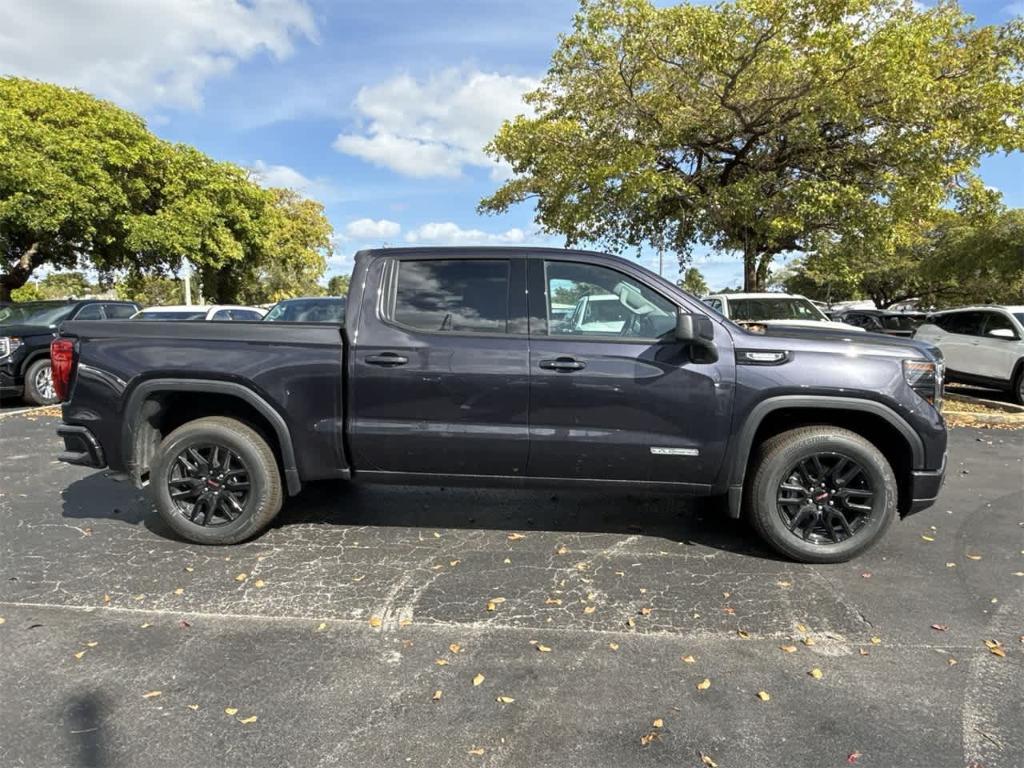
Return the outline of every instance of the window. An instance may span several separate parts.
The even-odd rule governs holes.
[[[581,263],[550,261],[545,263],[546,294],[548,305],[548,335],[556,336],[575,335],[654,339],[673,331],[676,324],[676,307],[672,302],[637,281],[611,268]],[[571,305],[574,309],[566,315],[558,310]]]
[[[232,320],[249,321],[258,321],[262,319],[262,315],[255,311],[251,310],[232,310],[231,314]]]
[[[74,320],[100,320],[105,318],[100,304],[90,304],[81,308],[79,312],[75,316]]]
[[[510,262],[502,260],[425,260],[421,261],[400,261],[398,265],[396,296],[392,319],[397,323],[419,330],[434,332],[479,333],[507,333]]]
[[[823,314],[807,300],[787,297],[773,298],[756,298],[729,299],[730,317],[735,321],[799,320],[822,321],[827,320]]]
[[[993,336],[993,338],[1008,338],[1017,339],[1018,335],[1009,317],[999,312],[985,312],[986,322],[983,333],[987,336],[992,336],[992,331],[997,330],[1010,332],[1012,336],[1008,337],[1004,334]]]
[[[124,319],[132,317],[137,311],[136,306],[129,304],[105,304],[103,306],[107,319]]]
[[[972,311],[970,312],[957,312],[936,316],[934,323],[944,330],[950,333],[964,335],[981,336],[984,319],[982,312]]]
[[[703,299],[703,302],[713,309],[720,313],[722,312],[722,304],[721,300],[716,298],[717,299]]]
[[[231,310],[223,309],[216,312],[211,319],[215,321],[229,321],[233,319]]]

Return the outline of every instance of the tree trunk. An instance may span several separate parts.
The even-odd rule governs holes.
[[[0,301],[11,301],[11,292],[25,285],[35,268],[41,263],[42,259],[39,253],[39,242],[34,242],[18,259],[16,263],[5,273],[0,275]]]
[[[759,290],[758,285],[758,256],[756,246],[748,243],[745,247],[743,259],[744,265],[744,292],[756,292]]]

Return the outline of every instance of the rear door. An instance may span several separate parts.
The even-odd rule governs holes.
[[[529,369],[524,258],[482,253],[479,258],[426,258],[409,255],[378,260],[369,266],[369,279],[378,286],[376,306],[372,306],[373,290],[368,282],[354,338],[349,407],[352,453],[356,468],[378,472],[523,476],[526,468],[528,444]]]
[[[936,344],[942,352],[948,369],[958,372],[977,375],[977,357],[974,343],[980,334],[983,322],[982,313],[978,311],[947,312],[935,317],[933,323],[939,330],[932,338],[922,335],[922,337]]]
[[[975,340],[975,353],[977,360],[978,374],[989,378],[1009,381],[1021,354],[1020,337],[1014,324],[1006,312],[992,310],[983,312],[984,322],[981,336]]]
[[[721,363],[694,363],[687,347],[674,339],[676,303],[636,277],[614,267],[578,261],[536,257],[529,264],[530,356],[530,452],[528,475],[538,477],[683,483],[702,486],[711,483],[719,471],[729,431],[732,387],[721,386],[723,370],[731,381],[732,352],[728,338],[720,338]],[[600,323],[579,325],[551,318],[551,305],[578,302],[582,296],[601,296],[604,303],[611,294],[621,299],[621,314],[607,309]]]

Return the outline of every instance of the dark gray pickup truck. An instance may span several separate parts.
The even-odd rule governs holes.
[[[139,486],[148,484],[160,514],[177,533],[197,543],[237,543],[262,531],[279,511],[285,494],[296,494],[309,481],[328,479],[393,483],[595,486],[722,497],[726,513],[746,517],[774,549],[803,562],[843,562],[879,540],[893,520],[931,505],[940,490],[945,465],[946,431],[938,406],[942,388],[942,360],[931,346],[890,337],[814,330],[749,333],[658,276],[624,259],[596,253],[549,249],[419,248],[363,251],[357,255],[344,324],[67,322],[52,346],[54,381],[63,402],[63,461],[124,472]]]

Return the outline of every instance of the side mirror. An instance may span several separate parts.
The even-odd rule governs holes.
[[[694,361],[699,362],[715,362],[718,358],[717,349],[714,343],[714,326],[710,318],[702,314],[688,313],[677,310],[675,336],[678,341],[691,345],[694,352]]]
[[[1002,339],[1013,340],[1017,338],[1015,334],[1011,329],[1005,328],[997,328],[989,331],[987,335],[993,337]]]

